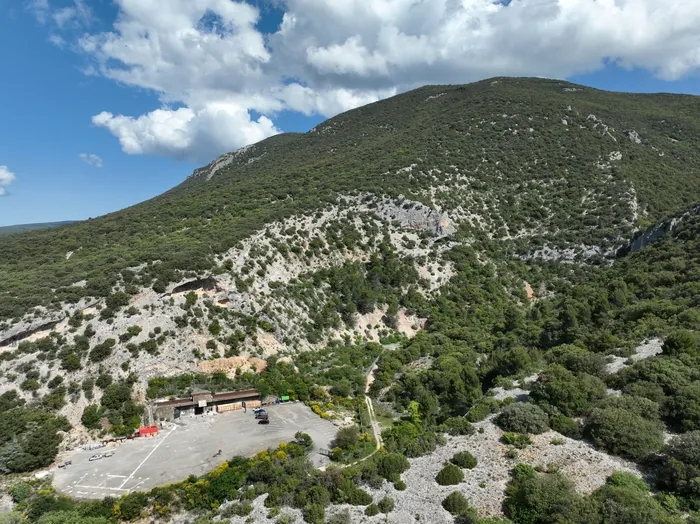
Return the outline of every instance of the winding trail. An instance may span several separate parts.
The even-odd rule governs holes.
[[[366,378],[365,401],[370,419],[370,422],[376,443],[376,448],[374,452],[366,457],[364,458],[368,458],[378,451],[381,447],[383,443],[381,435],[381,429],[376,418],[371,398],[368,395],[369,390],[374,380],[374,372],[377,368],[377,359],[373,364]]]
[[[374,451],[366,456],[350,464],[336,464],[337,467],[344,468],[355,465],[371,457],[379,451],[383,445],[381,434],[381,429],[376,417],[371,399],[368,394],[370,388],[374,380],[374,373],[378,366],[376,365],[379,359],[379,355],[372,364],[366,375],[365,396],[365,402],[368,412],[373,435],[376,443],[376,446]],[[384,345],[384,348],[388,350],[394,350],[399,344]],[[326,467],[324,466],[318,469],[321,471],[325,471]]]

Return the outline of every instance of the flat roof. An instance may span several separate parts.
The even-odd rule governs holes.
[[[197,399],[204,397],[209,402],[217,402],[229,400],[241,400],[260,396],[259,392],[255,389],[250,389],[246,390],[232,391],[213,394],[206,392],[202,392],[196,393],[189,397],[179,398],[154,402],[156,407],[177,407],[193,405],[197,403]]]

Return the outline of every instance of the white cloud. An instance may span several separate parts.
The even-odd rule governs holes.
[[[29,0],[26,5],[28,10],[33,14],[39,23],[44,24],[49,17],[51,9],[49,5],[48,0]]]
[[[102,158],[95,154],[80,153],[79,157],[82,161],[94,167],[99,168],[103,167],[103,163]]]
[[[55,46],[60,48],[64,48],[67,44],[66,40],[64,38],[57,34],[53,34],[49,36],[49,41]]]
[[[93,117],[93,124],[106,128],[119,139],[122,149],[129,154],[147,154],[166,155],[181,159],[196,161],[207,161],[224,151],[246,144],[254,143],[278,132],[271,120],[262,115],[258,120],[252,120],[247,110],[234,102],[212,102],[196,110],[185,107],[176,110],[166,109],[159,109],[136,118],[103,112]]]
[[[75,0],[70,4],[59,7],[54,5],[55,2],[51,3],[47,0],[29,0],[26,5],[29,10],[35,17],[40,24],[45,24],[52,22],[56,29],[60,30],[71,29],[75,29],[87,26],[92,22],[93,16],[91,8],[87,5],[86,0]]]
[[[490,0],[279,0],[285,12],[281,26],[274,34],[262,35],[256,27],[260,14],[252,5],[231,0],[170,0],[165,11],[160,0],[114,0],[120,12],[111,32],[82,36],[79,47],[93,59],[93,72],[121,83],[158,92],[164,107],[143,115],[128,116],[103,113],[92,118],[94,123],[111,131],[129,154],[155,154],[202,160],[276,133],[275,114],[282,110],[330,115],[427,83],[464,83],[497,75],[565,77],[598,69],[610,60],[628,68],[642,68],[671,81],[700,70],[700,10],[694,0],[514,0],[508,5]],[[251,116],[253,111],[266,116]]]
[[[92,19],[92,12],[90,8],[85,2],[85,0],[74,0],[72,5],[56,9],[53,13],[53,19],[59,29],[63,29],[67,27],[79,27],[89,25]]]
[[[14,173],[10,171],[8,167],[0,164],[0,196],[4,196],[8,194],[6,188],[17,179]]]

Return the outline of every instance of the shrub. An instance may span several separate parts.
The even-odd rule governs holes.
[[[549,430],[549,422],[547,414],[538,406],[530,403],[517,403],[506,406],[500,414],[496,418],[496,424],[505,431],[521,433],[528,433],[539,434]]]
[[[436,482],[440,485],[444,486],[451,485],[455,485],[461,483],[464,479],[464,474],[462,471],[462,469],[455,465],[450,463],[445,466],[436,476]]]
[[[112,385],[113,380],[112,376],[109,374],[103,373],[101,374],[100,374],[95,382],[95,385],[101,389],[106,389],[111,383]]]
[[[490,414],[498,412],[502,404],[499,400],[492,397],[482,397],[477,404],[470,409],[467,414],[466,417],[469,422],[478,422],[485,419]]]
[[[61,364],[62,369],[70,372],[80,370],[82,367],[81,359],[79,355],[75,353],[68,353],[62,357]]]
[[[531,440],[527,434],[523,434],[510,432],[507,432],[502,435],[501,440],[504,444],[508,445],[513,446],[518,449],[523,449],[532,444]]]
[[[389,454],[382,455],[377,462],[377,473],[385,479],[390,480],[397,478],[401,474],[410,468],[410,465],[406,457],[398,453],[387,453]]]
[[[403,480],[399,479],[394,484],[394,488],[398,491],[403,491],[407,489],[407,485],[406,484]]]
[[[663,406],[663,413],[664,419],[675,431],[684,432],[694,430],[700,430],[700,383],[696,383],[680,388],[673,396],[666,399]]]
[[[369,505],[368,505],[365,510],[365,515],[370,517],[378,515],[380,512],[380,510],[377,504],[373,503]]]
[[[392,452],[397,452],[409,457],[417,457],[433,451],[437,447],[438,441],[438,435],[431,430],[405,420],[393,423],[392,427],[382,432],[382,436],[386,449]]]
[[[503,505],[505,514],[514,522],[520,524],[532,524],[565,522],[569,523],[580,522],[590,522],[578,514],[581,507],[581,497],[576,493],[572,482],[557,473],[538,475],[532,467],[520,463],[512,472],[512,478],[506,490],[507,497]]]
[[[125,520],[135,520],[140,517],[142,511],[145,507],[148,501],[148,498],[146,494],[141,492],[135,492],[123,496],[118,500],[119,513],[120,517]]]
[[[559,365],[553,365],[546,369],[532,387],[531,398],[536,403],[546,403],[557,408],[564,414],[568,416],[575,416],[583,413],[594,403],[604,398],[607,394],[606,385],[598,378],[584,373],[576,375]]]
[[[683,329],[672,332],[666,339],[663,344],[662,349],[664,355],[677,356],[681,354],[688,354],[696,356],[700,347],[700,338],[696,333]]]
[[[100,407],[96,405],[92,404],[85,407],[81,419],[82,424],[87,428],[92,429],[99,429],[100,425],[100,421],[103,413]]]
[[[469,502],[461,493],[457,492],[451,492],[442,502],[443,508],[449,512],[454,515],[458,515],[467,512],[470,508]]]
[[[627,458],[638,460],[652,452],[660,449],[663,444],[663,431],[657,422],[647,420],[632,412],[615,408],[599,409],[595,408],[585,422],[584,432],[587,437],[591,439],[596,446],[602,448],[611,453]]]
[[[304,520],[308,523],[313,524],[323,524],[325,520],[325,507],[320,504],[308,504],[303,508],[302,512]]]
[[[301,432],[297,432],[294,436],[297,443],[306,449],[311,449],[313,446],[313,442],[311,436],[306,433]]]
[[[664,498],[649,497],[650,486],[644,481],[629,473],[615,472],[607,479],[606,484],[594,493],[592,498],[601,505],[601,522],[618,522],[631,523],[652,522],[662,524],[679,524],[685,521],[681,518],[671,516],[660,501],[664,502]],[[675,513],[679,510],[674,501],[666,496],[665,501],[670,506],[671,512]]]
[[[585,373],[596,376],[603,375],[606,365],[606,361],[604,356],[574,345],[565,344],[552,349],[547,356],[550,362],[561,365],[573,373]]]
[[[667,451],[657,475],[657,479],[660,487],[684,495],[691,495],[695,497],[700,497],[700,431],[691,431],[675,437],[669,443]]]
[[[114,347],[116,343],[115,339],[107,339],[100,344],[96,345],[92,350],[89,355],[89,359],[93,362],[100,362],[105,360],[111,355],[113,347]]]
[[[63,381],[63,377],[60,375],[58,375],[49,381],[47,385],[49,389],[54,389],[61,385]]]
[[[473,434],[475,430],[472,424],[464,417],[452,417],[447,419],[439,426],[439,430],[453,436],[461,436]]]
[[[383,497],[377,504],[378,509],[383,513],[387,514],[394,510],[395,502],[393,498],[387,497]]]
[[[461,468],[472,469],[476,467],[477,463],[476,459],[470,452],[466,451],[462,451],[455,454],[450,461],[452,463]]]
[[[359,441],[360,435],[359,428],[355,425],[347,427],[342,428],[337,432],[334,443],[334,445],[343,449],[347,449],[351,447]]]
[[[660,404],[665,400],[666,396],[663,387],[657,383],[644,380],[640,380],[626,385],[623,389],[623,393],[626,395],[646,398]]]
[[[560,413],[550,416],[550,428],[558,432],[567,437],[574,439],[580,439],[582,436],[582,427],[580,423],[572,418]]]
[[[352,505],[359,506],[365,506],[372,503],[372,496],[364,490],[359,488],[355,488],[357,489],[353,489],[347,497],[347,503]]]
[[[596,405],[597,408],[602,409],[612,408],[630,412],[640,416],[649,420],[658,421],[660,416],[660,407],[658,403],[646,398],[629,395],[622,395],[620,396],[608,396]]]

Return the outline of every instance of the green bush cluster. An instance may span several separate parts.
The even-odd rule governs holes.
[[[439,471],[436,477],[436,481],[440,486],[454,485],[458,484],[464,481],[464,474],[461,468],[453,464],[448,463]]]
[[[451,463],[461,468],[467,469],[471,469],[475,468],[477,464],[477,460],[470,452],[466,451],[462,451],[455,454],[450,460]]]
[[[676,509],[665,504],[650,495],[650,486],[637,477],[628,473],[615,473],[607,479],[606,484],[588,496],[578,495],[572,482],[558,473],[538,473],[530,466],[521,464],[514,468],[511,480],[506,490],[505,513],[514,523],[530,524],[568,522],[606,523],[611,522],[631,523],[638,522],[653,522],[663,524],[681,524],[684,520]]]
[[[549,418],[545,412],[536,405],[528,403],[516,403],[504,407],[500,414],[496,417],[495,421],[498,426],[505,431],[520,433],[528,433],[539,434],[549,430]]]

